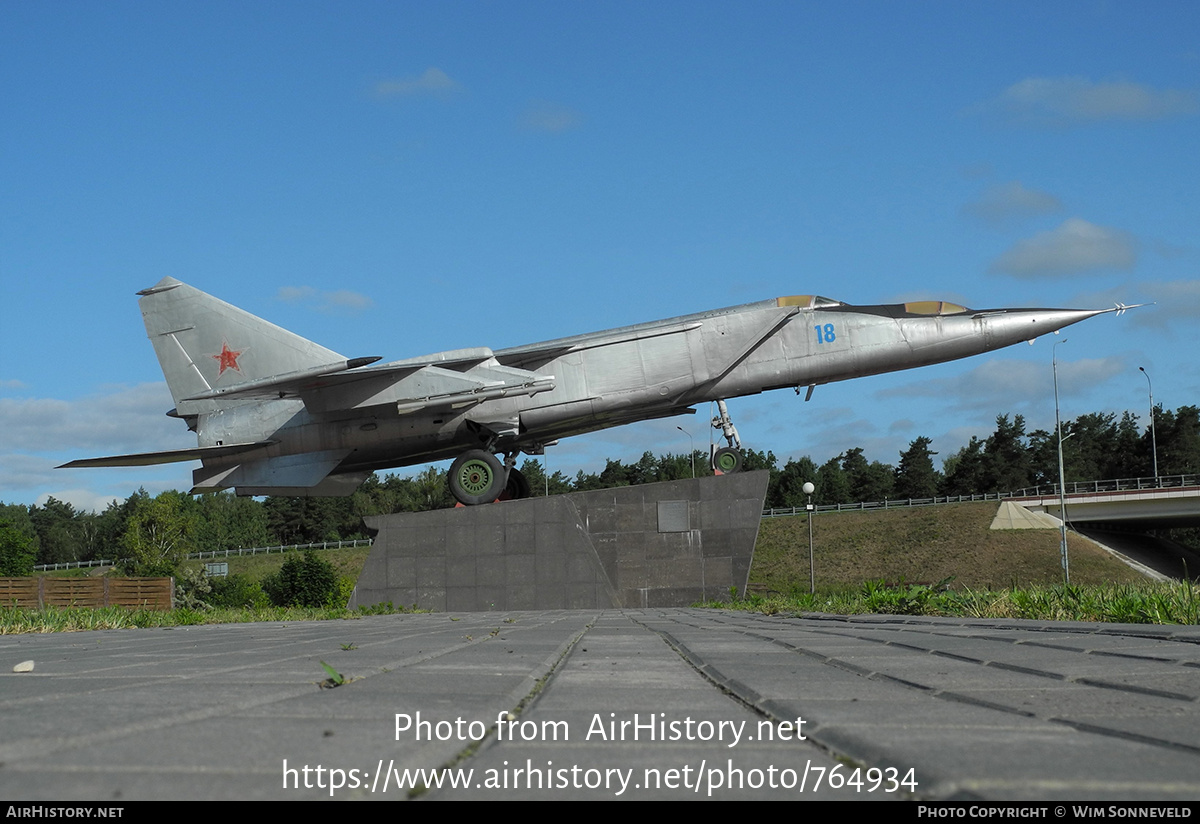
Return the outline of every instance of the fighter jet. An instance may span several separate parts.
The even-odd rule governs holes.
[[[145,325],[176,405],[167,414],[183,421],[198,437],[196,448],[72,461],[63,467],[134,466],[201,460],[193,476],[193,494],[231,488],[239,495],[348,496],[374,470],[454,458],[448,479],[454,497],[465,506],[529,495],[529,485],[514,464],[519,453],[538,455],[557,439],[644,420],[692,413],[697,404],[716,402],[714,423],[727,442],[712,455],[714,469],[723,475],[741,468],[740,440],[724,401],[779,388],[806,389],[806,401],[817,385],[964,358],[1022,342],[1104,313],[1125,310],[1023,309],[974,310],[948,302],[922,301],[891,305],[857,306],[814,295],[784,297],[506,349],[467,348],[380,364],[381,357],[348,358],[169,277],[138,294]]]

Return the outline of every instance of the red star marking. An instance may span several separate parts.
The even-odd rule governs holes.
[[[245,351],[239,351],[231,350],[228,346],[227,342],[223,342],[222,350],[220,354],[209,355],[219,362],[219,370],[218,377],[222,376],[226,369],[232,369],[240,374],[240,368],[236,359]]]

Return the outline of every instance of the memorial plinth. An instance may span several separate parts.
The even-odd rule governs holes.
[[[732,586],[744,594],[768,480],[767,471],[745,473],[599,490],[447,510],[366,517],[365,522],[376,538],[351,602],[352,607],[385,603],[445,611],[686,606],[699,601],[728,596]]]

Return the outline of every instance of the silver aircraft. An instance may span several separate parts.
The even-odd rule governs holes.
[[[557,439],[633,422],[694,412],[693,405],[715,401],[719,413],[712,420],[728,443],[711,456],[717,473],[737,472],[741,465],[740,442],[724,400],[777,388],[807,388],[807,401],[816,385],[964,358],[1031,339],[1100,314],[1125,310],[1019,309],[973,310],[943,301],[920,301],[894,305],[856,306],[817,296],[791,296],[496,351],[480,346],[380,364],[381,357],[347,358],[169,277],[138,294],[145,324],[176,405],[167,415],[183,420],[199,439],[196,448],[72,461],[64,467],[138,466],[199,459],[192,493],[235,488],[238,495],[334,496],[350,494],[374,470],[453,458],[448,482],[456,499],[467,506],[530,494],[528,484],[514,465],[519,453],[538,455]]]

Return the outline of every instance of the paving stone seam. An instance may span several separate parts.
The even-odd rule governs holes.
[[[470,640],[461,641],[445,648],[423,652],[383,664],[377,665],[365,675],[355,676],[355,680],[393,672],[398,669],[423,663],[493,640],[490,635],[482,635],[477,638],[468,636]],[[519,625],[515,622],[507,627],[504,632],[526,632],[536,630],[564,619],[562,615],[531,624]],[[461,630],[448,629],[440,630],[438,634],[453,633],[458,634]],[[431,637],[431,643],[437,643],[436,635],[428,634],[424,637]],[[481,626],[492,625],[494,621],[481,622]]]
[[[1028,718],[1038,718],[1035,713],[1010,706],[963,694],[950,690],[937,691],[935,696],[944,699]]]
[[[1036,668],[1025,667],[1000,661],[978,659],[923,647],[917,644],[878,639],[853,633],[848,635],[842,632],[827,633],[814,628],[813,633],[830,634],[922,652],[1034,676],[1100,688],[1122,691],[1194,703],[1198,699],[1186,694],[1084,677],[1068,677],[1062,674]],[[760,635],[751,630],[743,630],[743,634],[804,654],[812,655],[823,662],[870,678],[878,673],[867,668],[840,661],[773,636],[769,637]],[[1135,660],[1148,660],[1179,664],[1177,659],[1120,654],[1118,656]],[[1092,650],[1080,650],[1067,647],[1063,650],[1079,654],[1091,654]],[[934,689],[912,682],[911,686],[918,689]],[[908,686],[910,682],[880,673]],[[1186,666],[1200,666],[1200,663],[1182,662]],[[694,628],[701,629],[700,625],[692,624]],[[1017,643],[1022,643],[1021,639],[1013,639]],[[1042,646],[1035,642],[1026,642]]]
[[[1133,693],[1192,703],[1197,699],[1193,696],[1170,691],[1106,681],[1102,679],[1087,677],[1076,677],[1065,679],[1071,682],[1093,687]]]
[[[317,686],[314,684],[273,693],[268,696],[245,700],[230,704],[221,704],[178,714],[158,716],[80,735],[51,738],[28,739],[0,744],[0,763],[43,756],[60,750],[78,748],[135,735],[143,734],[226,715],[233,711],[241,711],[308,694]]]
[[[233,703],[222,703],[184,713],[147,718],[81,735],[36,740],[30,739],[0,743],[0,763],[18,759],[40,757],[60,750],[83,747],[103,742],[174,727],[258,707],[307,695],[320,683],[314,680],[310,685],[277,691],[270,694]],[[482,636],[479,640],[457,644],[444,649],[402,659],[398,662],[375,667],[364,675],[353,675],[355,681],[393,671],[398,668],[428,661],[490,639]],[[274,662],[311,658],[313,652],[273,659]],[[166,677],[157,680],[174,681],[185,681],[197,676],[187,675]],[[539,623],[538,627],[561,620],[561,615]],[[122,684],[106,690],[119,689]]]
[[[935,631],[949,621],[958,627],[1006,632],[1015,631],[1086,635],[1090,634],[1154,640],[1162,640],[1200,646],[1200,627],[1192,626],[1167,627],[1162,625],[1115,624],[1096,622],[1059,622],[1055,624],[1029,619],[981,619],[929,616],[837,615],[832,614],[803,612],[775,615],[772,619],[798,619],[807,621],[866,625],[874,628],[899,630],[909,626],[925,626]],[[759,617],[752,613],[744,613],[755,618]]]
[[[803,654],[807,653],[818,658],[825,664],[854,672],[875,681],[884,680],[935,698],[969,704],[991,710],[1065,725],[1080,731],[1112,738],[1132,741],[1168,750],[1200,753],[1200,748],[1165,739],[1139,735],[1122,730],[1056,717],[1044,717],[1018,709],[970,698],[948,690],[942,690],[819,654],[798,647],[793,643],[772,637],[762,636],[749,629],[742,634]],[[1067,682],[1111,689],[1121,689],[1126,686],[1109,683],[1089,684],[1085,678],[1068,678],[1059,674],[997,662],[986,662],[984,665]],[[723,675],[718,667],[706,661],[696,652],[688,651],[699,661],[703,662],[706,675],[721,687],[741,683]],[[822,728],[817,723],[809,737],[832,749],[830,744],[821,740]],[[869,642],[889,644],[877,639],[865,638]],[[1170,697],[1155,691],[1148,693],[1159,697]],[[1144,688],[1125,691],[1144,693]],[[871,749],[870,742],[864,742],[864,749]],[[852,754],[859,761],[863,757]]]
[[[538,697],[551,682],[556,673],[569,658],[578,644],[593,627],[598,617],[594,614],[580,630],[563,643],[547,657],[508,694],[506,702],[512,705],[508,712],[509,720],[515,720],[521,713],[535,704]],[[453,768],[490,749],[498,743],[495,736],[496,724],[492,723],[485,732],[482,738],[472,742],[434,769],[439,771]],[[436,789],[409,793],[409,798],[435,799],[439,794]],[[533,678],[535,672],[542,672],[540,676]]]
[[[1172,741],[1122,730],[1116,730],[1089,723],[1065,718],[1054,717],[1045,719],[1066,725],[1081,731],[1130,741],[1160,748],[1179,751],[1195,756],[1200,755],[1200,747]]]
[[[1095,687],[1194,703],[1198,698],[1187,694],[1085,677],[1069,677],[1060,673],[994,660],[982,660],[926,648],[910,643],[901,643],[839,632],[827,633],[813,629],[814,633],[827,634],[923,652],[1032,676]],[[828,657],[777,638],[755,635],[752,631],[745,633],[798,652],[810,654],[820,658],[825,663],[870,677],[875,671]],[[1091,654],[1086,650],[1073,650],[1069,649],[1064,650],[1084,654]],[[1185,661],[1182,666],[1200,666]],[[1174,659],[1164,659],[1168,663],[1179,663]],[[1139,660],[1143,659],[1138,656],[1122,656]]]
[[[754,714],[777,723],[785,722],[790,717],[785,713],[772,711],[778,702],[766,698],[742,682],[726,675],[681,641],[670,631],[654,627],[631,618],[636,623],[658,636],[681,657],[686,664],[725,695]],[[889,758],[869,760],[856,756],[845,748],[836,747],[815,732],[810,732],[805,741],[828,756],[851,767],[893,766],[900,770],[911,766]],[[690,624],[695,630],[705,628]],[[677,622],[689,626],[685,621]]]

